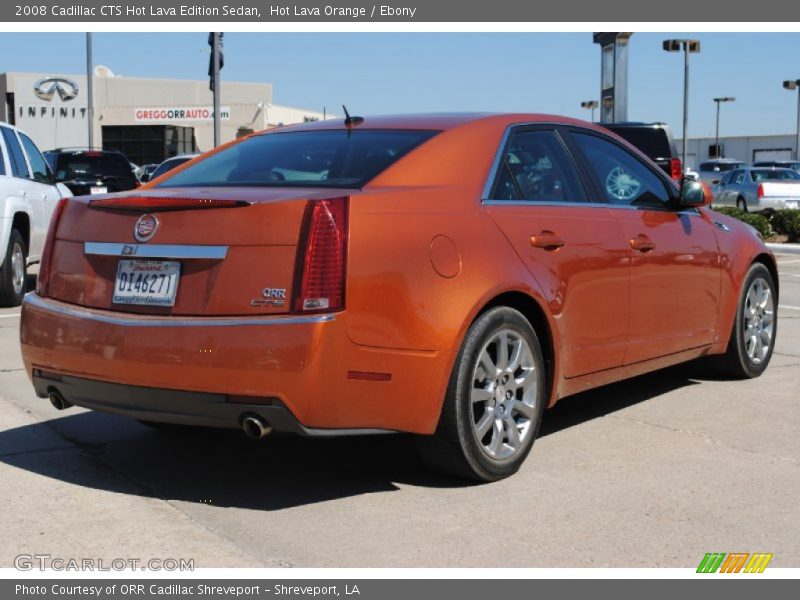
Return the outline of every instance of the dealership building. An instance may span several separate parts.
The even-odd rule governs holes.
[[[791,160],[794,156],[796,145],[796,133],[787,134],[736,136],[719,137],[720,156],[726,158],[737,159],[749,164],[760,161],[775,160]],[[716,157],[715,148],[716,138],[710,136],[698,138],[687,138],[687,164],[690,168],[698,169],[700,163]],[[676,145],[680,154],[682,142],[677,138]]]
[[[133,162],[139,164],[157,163],[176,154],[210,150],[213,146],[213,100],[207,79],[200,81],[138,78],[115,76],[108,68],[100,66],[95,69],[93,80],[94,146],[121,151]],[[86,148],[89,143],[88,126],[87,79],[85,75],[71,75],[0,72],[0,119],[18,127],[30,135],[42,150],[73,147]],[[272,104],[272,84],[227,82],[223,80],[220,90],[221,141],[225,142],[256,130],[325,118],[325,111],[306,110]]]

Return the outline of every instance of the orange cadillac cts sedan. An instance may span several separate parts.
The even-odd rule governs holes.
[[[570,394],[706,355],[735,377],[758,377],[769,364],[776,337],[778,282],[775,260],[752,228],[704,207],[711,199],[699,184],[677,185],[636,149],[601,127],[572,119],[534,114],[445,114],[322,121],[254,134],[207,153],[133,192],[61,200],[52,222],[35,292],[25,298],[21,326],[22,355],[37,394],[61,409],[74,405],[129,416],[152,425],[173,424],[241,428],[253,438],[284,430],[314,437],[394,431],[416,433],[423,458],[435,467],[469,478],[491,482],[515,473],[533,445],[545,407]]]

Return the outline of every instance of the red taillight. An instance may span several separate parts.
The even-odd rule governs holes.
[[[302,313],[340,310],[344,308],[346,259],[348,231],[348,197],[309,201],[304,213],[298,249],[293,296],[293,311]]]
[[[36,286],[36,294],[42,297],[46,297],[48,293],[49,281],[51,273],[52,258],[56,237],[56,233],[62,214],[67,203],[67,198],[61,198],[58,202],[53,212],[47,233],[40,262]]]
[[[671,178],[676,181],[680,182],[683,176],[682,169],[682,164],[680,158],[670,158],[670,170]]]
[[[89,202],[89,208],[129,211],[143,211],[150,212],[220,208],[231,208],[250,205],[246,201],[200,198],[127,196],[128,197],[115,197],[91,200]]]
[[[764,189],[763,184],[759,184],[758,188],[757,189],[757,196],[759,199],[763,197],[764,195]]]

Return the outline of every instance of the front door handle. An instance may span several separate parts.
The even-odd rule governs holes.
[[[635,250],[645,253],[654,250],[656,246],[654,242],[645,235],[641,234],[629,240],[630,247]]]
[[[564,240],[551,231],[545,230],[538,234],[531,236],[530,241],[531,246],[543,249],[547,251],[553,251],[565,245]]]

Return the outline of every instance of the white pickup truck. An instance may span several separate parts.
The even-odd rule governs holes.
[[[53,209],[60,199],[71,194],[64,184],[57,184],[46,161],[32,140],[21,131],[5,123],[0,123],[0,306],[16,306],[20,304],[26,291],[27,266],[39,262]]]

